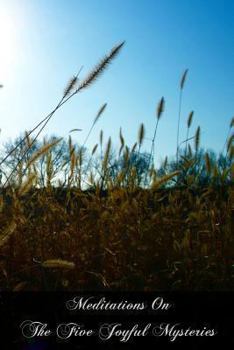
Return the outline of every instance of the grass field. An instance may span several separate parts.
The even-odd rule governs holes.
[[[161,148],[156,143],[160,121],[165,107],[164,97],[160,100],[156,109],[155,128],[150,151],[142,153],[145,131],[144,124],[140,125],[138,138],[134,146],[128,147],[120,129],[120,150],[113,150],[111,138],[104,146],[102,130],[98,142],[90,152],[84,147],[88,138],[105,109],[106,104],[99,109],[83,145],[74,144],[71,135],[67,141],[55,138],[40,143],[38,137],[56,111],[73,96],[93,83],[122,48],[122,43],[113,49],[77,86],[77,76],[70,81],[61,100],[54,110],[31,131],[6,150],[1,159],[0,234],[0,289],[5,290],[95,290],[99,289],[144,290],[234,290],[234,225],[233,190],[233,118],[221,156],[216,157],[200,148],[200,137],[201,131],[199,126],[194,135],[189,135],[194,113],[188,115],[186,140],[180,140],[180,118],[184,87],[188,70],[184,72],[180,82],[180,98],[178,116],[177,145],[173,161],[166,159],[159,169],[154,166],[155,150]]]

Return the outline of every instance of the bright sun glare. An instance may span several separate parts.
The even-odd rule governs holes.
[[[16,52],[16,26],[14,21],[15,19],[10,16],[9,13],[2,8],[0,10],[0,83],[4,83],[4,81],[3,80],[7,78],[11,70],[11,68]]]

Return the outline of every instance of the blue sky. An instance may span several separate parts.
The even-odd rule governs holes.
[[[0,0],[0,83],[5,86],[0,91],[0,122],[2,143],[24,131],[29,130],[53,108],[60,97],[69,78],[83,65],[82,77],[117,43],[126,40],[126,44],[119,56],[96,83],[81,94],[76,96],[57,113],[46,128],[46,133],[67,137],[72,128],[83,128],[83,133],[73,134],[73,140],[82,143],[99,107],[107,101],[108,106],[89,140],[89,145],[93,146],[98,140],[99,131],[103,128],[105,140],[112,136],[114,145],[118,145],[118,134],[121,125],[127,143],[131,145],[135,142],[140,123],[144,123],[146,130],[146,137],[151,139],[156,119],[155,110],[159,100],[163,95],[166,101],[165,110],[159,125],[156,156],[158,161],[166,155],[172,156],[176,150],[176,129],[178,112],[179,84],[180,78],[185,68],[189,69],[183,99],[181,126],[181,140],[185,138],[187,117],[190,111],[194,110],[194,119],[191,135],[199,124],[202,132],[201,139],[202,146],[218,151],[222,149],[228,130],[229,123],[234,113],[234,1],[222,0],[117,0]],[[150,141],[145,139],[144,148],[150,150]]]

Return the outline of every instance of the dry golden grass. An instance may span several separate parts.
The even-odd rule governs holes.
[[[201,132],[198,126],[194,136],[189,137],[194,112],[189,113],[187,124],[187,139],[179,143],[179,136],[182,96],[188,70],[184,72],[180,82],[180,94],[177,138],[176,161],[169,161],[167,156],[159,172],[151,163],[154,155],[158,125],[165,107],[164,97],[159,101],[156,111],[156,123],[150,152],[147,157],[140,152],[145,136],[145,125],[140,125],[137,142],[127,147],[121,128],[119,133],[120,147],[118,153],[113,151],[111,137],[104,146],[103,130],[100,134],[99,144],[95,144],[90,155],[84,146],[97,122],[106,108],[106,103],[100,108],[82,146],[75,145],[70,135],[65,146],[67,157],[63,157],[63,149],[57,149],[60,139],[45,142],[29,156],[29,152],[36,143],[38,136],[55,112],[74,95],[92,84],[122,49],[123,43],[112,49],[90,73],[80,82],[77,74],[68,84],[56,108],[1,159],[1,170],[5,177],[5,187],[1,187],[0,209],[0,289],[18,291],[29,290],[85,290],[89,289],[156,290],[190,289],[194,290],[225,289],[234,289],[234,261],[233,154],[233,118],[225,141],[226,153],[218,162],[208,153],[200,150]],[[13,169],[4,168],[8,159],[13,161]],[[18,158],[13,159],[19,146],[23,146]],[[36,137],[30,137],[36,129]],[[189,142],[194,139],[194,148]],[[185,151],[179,148],[185,144]],[[71,132],[81,130],[72,128]]]

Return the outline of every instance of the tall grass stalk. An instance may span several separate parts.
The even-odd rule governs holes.
[[[182,100],[184,87],[186,79],[188,73],[188,69],[186,69],[183,74],[180,82],[180,86],[179,101],[178,119],[177,130],[177,138],[176,155],[176,161],[178,167],[179,150],[179,146],[180,130],[181,113],[182,107]]]
[[[226,156],[227,156],[229,149],[228,141],[229,143],[231,136],[232,138],[234,134],[232,134],[232,131],[234,127],[234,116],[231,120],[229,127],[228,133],[223,147],[222,152],[223,154],[226,146]]]
[[[91,85],[98,79],[112,61],[119,53],[125,42],[123,42],[118,45],[113,47],[109,54],[104,57],[93,69],[79,85],[75,91],[71,92],[74,87],[78,77],[79,73],[76,75],[76,79],[74,78],[70,82],[64,92],[63,96],[57,105],[51,113],[50,113],[37,124],[28,134],[28,137],[41,126],[39,131],[32,141],[31,146],[35,143],[37,139],[46,126],[57,110],[70,100],[72,97]],[[0,163],[0,166],[7,160],[10,155],[12,155],[15,150],[26,140],[27,136],[20,141],[4,158]],[[27,153],[28,153],[29,149],[27,149],[18,163],[12,171],[8,177],[6,182],[4,184],[5,187],[18,167],[19,163],[23,160]]]
[[[97,113],[96,117],[95,117],[90,129],[83,143],[83,147],[82,145],[83,148],[87,142],[94,127],[104,112],[107,106],[107,103],[104,103],[100,108]]]
[[[158,104],[156,112],[156,116],[157,118],[154,133],[152,140],[151,147],[151,149],[149,161],[149,169],[151,165],[151,161],[152,159],[154,164],[155,145],[155,142],[157,134],[158,126],[160,120],[165,107],[165,102],[164,97],[162,97]]]
[[[189,133],[193,119],[194,112],[192,111],[191,111],[188,117],[187,122],[187,129],[186,142],[185,151],[185,155],[187,155],[187,149],[189,137]]]

